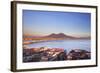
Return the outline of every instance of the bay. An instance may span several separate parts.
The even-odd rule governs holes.
[[[42,47],[55,48],[60,48],[64,49],[68,52],[72,50],[73,49],[80,49],[84,50],[91,51],[91,40],[86,40],[88,39],[84,40],[78,40],[80,39],[76,40],[56,40],[52,41],[40,42],[26,45],[30,48],[38,48]]]

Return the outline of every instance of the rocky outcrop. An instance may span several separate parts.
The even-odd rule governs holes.
[[[57,61],[72,60],[77,60],[90,59],[91,57],[91,53],[85,50],[77,49],[75,49],[71,50],[68,54],[67,51],[61,48],[54,48],[40,47],[41,48],[37,48],[25,49],[23,51],[23,62],[34,62],[49,61]]]
[[[76,60],[89,59],[91,58],[91,53],[85,50],[77,49],[73,49],[75,50],[72,50],[68,53],[67,58],[67,60]]]

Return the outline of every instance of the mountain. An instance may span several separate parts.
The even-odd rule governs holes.
[[[25,35],[22,37],[26,40],[38,40],[36,39],[40,40],[43,39],[41,40],[46,39],[91,39],[91,37],[76,37],[64,34],[65,33],[57,33],[59,34],[52,33],[52,34],[45,36],[38,36],[34,35],[36,36],[32,35]]]
[[[61,33],[57,34],[53,33],[47,36],[44,37],[49,38],[76,38],[68,35],[63,34],[65,33]]]

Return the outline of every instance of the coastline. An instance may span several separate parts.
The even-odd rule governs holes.
[[[89,39],[54,39],[56,40],[52,39],[54,40],[33,40],[27,41],[29,40],[23,40],[23,45],[26,45],[36,43],[46,42],[55,41],[61,41],[59,40],[63,41],[61,40],[67,40],[65,41],[70,40],[91,40]]]
[[[91,59],[91,52],[85,50],[77,49],[72,49],[68,54],[67,50],[66,50],[62,48],[51,48],[45,47],[41,47],[39,48],[34,48],[26,49],[28,48],[24,49],[23,50],[23,62],[27,63],[28,62],[35,62],[50,61],[56,61],[71,60],[78,60]]]

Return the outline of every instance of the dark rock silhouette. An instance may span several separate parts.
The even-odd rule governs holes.
[[[79,60],[82,59],[80,60],[85,59],[90,59],[91,57],[90,56],[90,52],[89,52],[85,50],[77,49],[73,49],[75,50],[72,50],[68,53],[67,58],[69,60]]]
[[[45,37],[48,38],[76,38],[68,35],[63,34],[65,33],[61,33],[57,34],[53,33]]]

